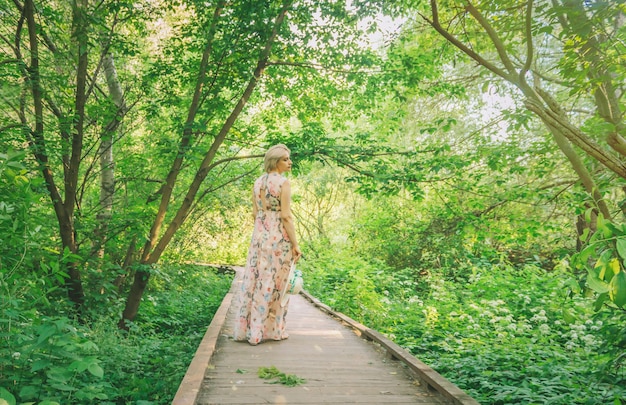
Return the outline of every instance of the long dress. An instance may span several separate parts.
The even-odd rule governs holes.
[[[289,337],[285,332],[285,320],[288,310],[288,305],[281,306],[281,290],[287,282],[292,259],[292,246],[281,219],[281,190],[286,178],[277,173],[270,173],[261,176],[255,181],[253,189],[257,213],[243,277],[238,297],[240,307],[234,328],[233,339],[239,341],[247,341],[253,346],[266,340],[281,340]]]

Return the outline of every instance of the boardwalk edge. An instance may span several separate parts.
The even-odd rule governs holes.
[[[229,308],[233,298],[233,292],[237,277],[235,277],[230,290],[225,296],[220,306],[214,315],[212,320],[199,346],[173,399],[172,405],[195,405],[197,400],[206,371],[213,356],[221,331],[226,319]]]
[[[356,321],[342,313],[337,312],[306,291],[299,293],[321,310],[341,320],[359,332],[362,338],[374,341],[381,345],[391,356],[407,365],[421,381],[458,405],[481,405],[477,401],[463,391],[458,387],[424,363],[419,360],[409,352],[377,331],[369,328]]]

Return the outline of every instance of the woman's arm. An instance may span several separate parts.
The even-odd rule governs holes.
[[[300,258],[302,254],[297,241],[294,220],[291,210],[291,192],[289,180],[285,180],[281,188],[281,218],[287,234],[292,244],[292,251],[294,262],[297,262]]]
[[[258,208],[256,202],[256,197],[254,194],[254,189],[253,187],[252,196],[252,200],[253,210],[252,215],[253,213],[253,219],[256,220],[256,217],[258,212]]]

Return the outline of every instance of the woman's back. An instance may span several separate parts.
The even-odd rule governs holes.
[[[281,209],[281,190],[282,186],[286,180],[286,178],[276,173],[268,173],[256,179],[254,186],[255,203],[257,204],[258,212],[261,213],[268,211],[279,212]]]

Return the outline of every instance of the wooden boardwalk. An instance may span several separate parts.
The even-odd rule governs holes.
[[[239,281],[235,281],[208,329],[202,342],[172,403],[176,405],[249,404],[449,404],[478,405],[478,403],[444,378],[377,332],[363,326],[341,314],[337,314],[306,293],[291,297],[287,319],[288,340],[277,342],[267,342],[255,346],[231,340],[234,321],[233,291]],[[293,387],[269,383],[257,375],[258,368],[272,366],[285,373],[305,379],[306,383]]]

